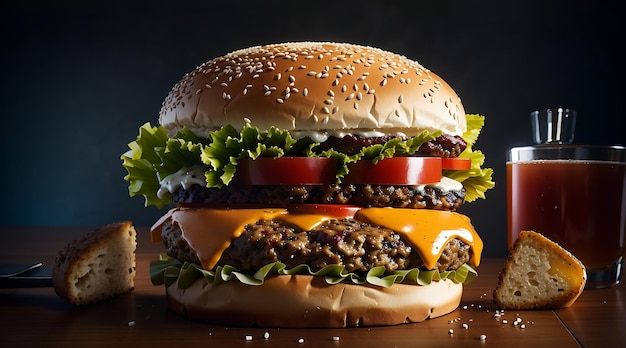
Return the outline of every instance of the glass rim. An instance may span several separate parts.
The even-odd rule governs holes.
[[[614,162],[622,162],[626,163],[626,146],[618,145],[585,145],[563,144],[540,144],[542,145],[524,146],[511,148],[507,153],[507,162],[522,162],[536,160],[584,160]]]

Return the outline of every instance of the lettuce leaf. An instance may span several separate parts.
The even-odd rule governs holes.
[[[179,288],[184,289],[190,286],[195,280],[204,277],[209,284],[217,284],[230,281],[238,281],[244,284],[255,286],[261,285],[267,277],[278,275],[293,275],[298,274],[324,277],[327,284],[331,285],[343,282],[351,282],[355,284],[369,284],[388,288],[395,284],[401,283],[406,284],[427,285],[434,281],[449,279],[454,282],[466,285],[472,282],[477,276],[476,269],[464,263],[458,270],[441,272],[435,271],[423,271],[418,269],[402,270],[387,274],[383,266],[375,267],[364,275],[360,275],[346,271],[344,266],[336,265],[327,266],[316,272],[312,271],[308,265],[299,265],[288,270],[283,263],[277,262],[266,265],[253,274],[242,273],[232,266],[217,266],[214,272],[205,270],[199,265],[194,263],[182,262],[165,255],[161,255],[160,260],[151,262],[150,267],[151,282],[155,285],[164,285],[169,288],[177,279]]]
[[[489,168],[482,168],[485,158],[484,154],[478,150],[473,150],[473,146],[477,140],[484,123],[484,116],[473,114],[466,114],[467,124],[467,129],[462,137],[467,143],[467,147],[459,156],[459,158],[468,158],[472,161],[470,169],[465,171],[453,170],[444,170],[443,175],[462,183],[466,192],[465,197],[465,202],[472,202],[479,198],[485,199],[485,192],[495,186],[495,182],[492,179],[493,169]]]
[[[145,199],[145,206],[154,205],[160,208],[171,201],[171,197],[160,198],[156,195],[160,187],[159,178],[157,168],[161,163],[161,158],[157,152],[160,148],[165,148],[168,139],[167,132],[163,127],[152,127],[150,123],[146,123],[139,128],[139,134],[135,140],[127,145],[131,149],[121,156],[122,164],[128,173],[124,178],[129,182],[129,195],[132,197],[138,195],[143,195]]]

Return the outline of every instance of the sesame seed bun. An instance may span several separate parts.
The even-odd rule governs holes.
[[[175,85],[163,103],[159,121],[172,135],[184,126],[200,134],[228,124],[240,129],[248,123],[264,131],[273,126],[291,131],[330,130],[375,130],[390,134],[400,133],[411,136],[424,130],[441,131],[445,134],[462,135],[466,128],[465,112],[459,97],[445,81],[416,62],[397,54],[370,47],[339,43],[300,42],[258,46],[233,52],[202,64]]]

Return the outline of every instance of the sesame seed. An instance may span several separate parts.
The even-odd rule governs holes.
[[[277,98],[276,100],[279,104],[283,104],[284,102],[285,101],[281,98]]]
[[[263,337],[266,339],[269,339],[270,335],[269,332],[265,332]]]
[[[252,341],[253,339],[254,338],[250,335],[246,335],[245,338],[246,341]]]
[[[247,88],[243,90],[243,95],[246,95],[248,93],[248,89]]]
[[[136,322],[134,321],[129,321],[128,324],[129,327],[135,326]]]
[[[322,122],[324,125],[328,124],[329,120],[329,116],[328,116],[324,118]]]
[[[244,117],[243,119],[246,124],[251,124],[251,120],[247,117]]]
[[[341,89],[342,92],[346,92],[347,88],[344,84]]]
[[[448,330],[448,334],[452,335],[454,332],[454,331],[452,328]]]
[[[304,344],[304,340],[305,339],[302,338],[298,339],[298,343],[302,344],[303,342]]]
[[[326,114],[330,114],[330,109],[327,107],[325,106],[321,109],[322,113]]]
[[[332,114],[334,114],[338,111],[339,107],[338,106],[334,106],[332,110]]]
[[[331,338],[333,339],[331,340],[335,341],[339,341],[340,340],[339,336],[335,336]]]
[[[306,74],[309,76],[315,76],[317,73],[314,71],[310,71]]]
[[[374,94],[375,93],[375,89],[371,89],[367,91],[367,94]]]
[[[348,100],[346,101],[353,99],[355,95],[354,93],[350,93],[346,98],[345,100]]]
[[[387,78],[385,78],[381,81],[380,85],[382,86],[385,86],[387,83]]]
[[[275,76],[275,80],[280,80],[282,76],[282,75],[281,73],[277,73]]]
[[[308,94],[308,90],[309,89],[305,88],[303,90],[303,96],[307,96]]]
[[[487,337],[485,334],[481,334],[479,337],[479,338],[481,341],[485,341]]]
[[[403,101],[403,97],[401,94],[398,98],[398,103],[402,103]]]
[[[295,78],[295,77],[292,75],[289,76],[289,81],[293,83],[293,81],[294,83],[296,79]]]
[[[358,109],[358,103],[356,102],[354,102],[353,106],[355,110]]]
[[[357,100],[360,100],[358,101],[362,100],[362,93],[360,92],[359,91],[356,95]]]
[[[335,95],[334,91],[330,90],[327,92],[328,95],[334,98],[335,96]]]
[[[324,100],[324,103],[328,105],[332,105],[333,104],[333,100],[331,99],[328,99]]]
[[[272,92],[273,91],[269,91],[269,90],[264,93],[265,96],[269,96]]]
[[[469,327],[469,325],[467,323],[463,323],[462,326],[464,329],[468,329]]]

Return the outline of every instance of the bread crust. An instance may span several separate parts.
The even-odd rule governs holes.
[[[521,231],[499,276],[498,284],[494,292],[494,302],[502,309],[550,309],[563,308],[572,305],[583,292],[587,279],[585,266],[576,257],[559,245],[541,234],[533,231]]]
[[[412,136],[424,130],[441,131],[445,134],[462,135],[466,129],[465,111],[459,97],[445,81],[418,63],[403,56],[375,48],[350,44],[323,42],[298,42],[253,47],[236,51],[209,61],[196,68],[175,85],[163,103],[159,121],[172,135],[184,126],[202,134],[229,123],[239,130],[247,123],[267,131],[271,126],[292,131],[303,130],[377,130],[390,134],[399,132]]]
[[[216,324],[246,326],[298,328],[331,328],[392,325],[423,321],[450,313],[458,307],[462,293],[462,284],[455,283],[450,280],[434,281],[426,286],[403,284],[395,284],[388,288],[374,286],[343,283],[329,286],[322,277],[303,275],[282,275],[266,278],[264,284],[259,286],[245,285],[235,280],[215,285],[209,284],[203,279],[199,279],[186,289],[179,289],[177,280],[165,290],[170,310],[193,319]]]
[[[106,225],[98,228],[82,237],[67,244],[63,249],[59,251],[52,269],[52,280],[54,289],[57,295],[76,306],[91,304],[118,296],[133,289],[136,272],[135,250],[136,246],[136,232],[130,220]]]

